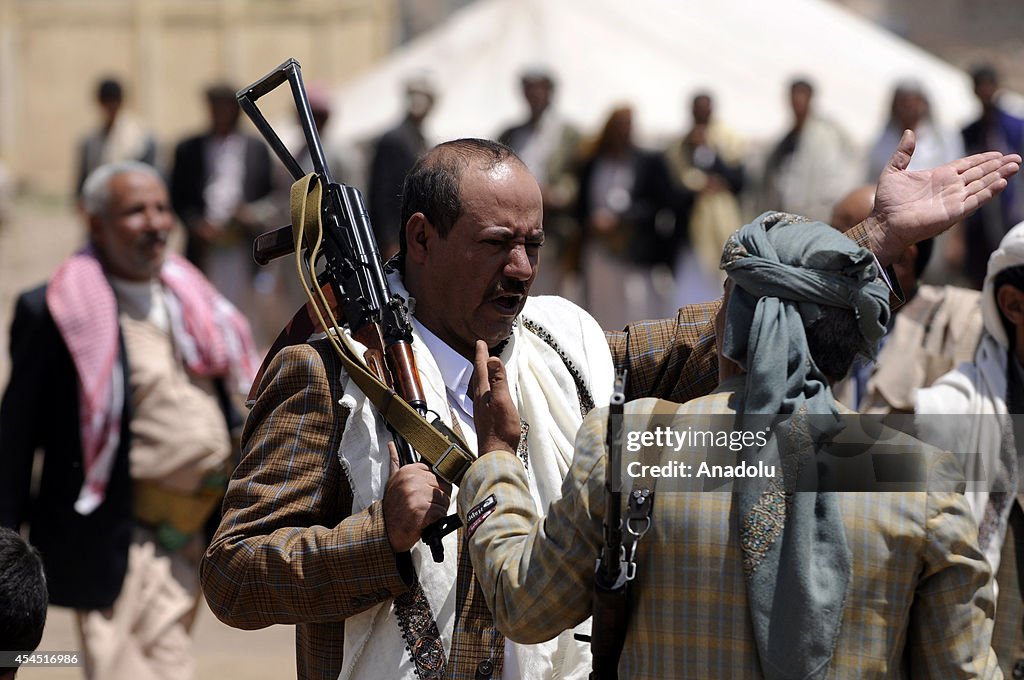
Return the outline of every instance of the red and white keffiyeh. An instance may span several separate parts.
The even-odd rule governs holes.
[[[124,399],[123,367],[119,359],[118,307],[114,293],[93,248],[89,245],[64,262],[49,282],[46,295],[47,305],[74,363],[78,378],[84,481],[76,506],[78,512],[87,515],[102,503],[119,440]],[[259,363],[248,322],[193,265],[177,255],[169,254],[161,270],[160,279],[166,292],[172,331],[176,346],[188,370],[198,377],[229,377],[243,395],[255,376]]]

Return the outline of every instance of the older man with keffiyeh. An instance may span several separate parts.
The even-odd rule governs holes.
[[[721,384],[714,393],[682,405],[647,398],[626,405],[624,430],[667,425],[678,433],[725,420],[733,432],[757,433],[762,417],[776,419],[766,442],[734,452],[740,463],[769,474],[735,479],[734,493],[714,491],[722,480],[691,480],[647,479],[658,485],[651,529],[640,543],[629,626],[618,671],[622,678],[708,677],[790,679],[851,678],[987,678],[1000,676],[990,644],[994,606],[990,570],[979,548],[976,528],[964,497],[938,487],[900,493],[851,493],[826,489],[820,482],[836,475],[821,448],[825,442],[856,443],[829,388],[847,372],[856,352],[872,355],[889,317],[887,294],[872,254],[823,224],[781,213],[767,213],[729,238],[721,263],[730,280],[718,328]],[[472,562],[498,629],[514,640],[540,641],[590,615],[594,559],[600,549],[605,508],[605,410],[592,412],[582,425],[561,499],[540,519],[529,495],[528,478],[507,444],[516,421],[505,391],[503,368],[480,351],[477,356],[477,429],[488,450],[465,475],[459,496],[460,512],[475,517],[467,531]],[[891,430],[886,441],[914,454],[940,479],[957,479],[949,458]],[[678,447],[655,445],[636,454],[644,464],[662,467],[685,458]],[[626,466],[622,489],[640,488]],[[711,458],[712,451],[695,447],[693,456]]]
[[[84,182],[82,198],[89,229],[89,244],[62,264],[47,284],[19,296],[11,331],[12,373],[0,407],[0,525],[16,528],[26,523],[45,563],[50,603],[76,609],[87,677],[105,680],[192,678],[190,631],[198,602],[198,561],[203,549],[203,527],[219,507],[233,456],[231,430],[240,423],[230,395],[247,390],[258,364],[247,322],[190,263],[167,252],[167,237],[174,225],[166,187],[157,171],[136,161],[98,167]],[[38,448],[44,453],[39,491],[32,493],[33,457]]]

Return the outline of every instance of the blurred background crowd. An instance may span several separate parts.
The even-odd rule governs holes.
[[[559,293],[584,305],[605,329],[672,313],[681,305],[716,298],[722,290],[718,262],[725,237],[764,210],[779,208],[848,228],[870,210],[872,188],[905,128],[918,135],[912,169],[932,167],[981,150],[1024,152],[1024,64],[1020,0],[722,0],[715,2],[576,0],[97,0],[0,0],[0,344],[0,385],[10,373],[6,339],[16,292],[42,282],[87,239],[78,199],[86,175],[101,164],[132,158],[152,165],[166,178],[177,219],[176,245],[249,319],[262,350],[303,300],[287,263],[258,268],[250,256],[253,237],[287,222],[290,178],[237,108],[234,93],[291,56],[299,59],[334,179],[360,188],[385,256],[397,250],[401,179],[419,154],[439,141],[466,136],[497,138],[514,148],[543,187],[547,244],[533,294]],[[926,283],[980,288],[989,254],[1010,227],[1024,220],[1024,183],[1018,177],[1000,198],[918,254],[906,265]],[[309,157],[285,88],[260,102],[285,144],[304,165]],[[291,630],[265,637],[264,654],[285,647],[284,659],[258,657],[247,677],[291,666]],[[223,665],[200,664],[201,675],[231,677],[235,662],[213,633],[199,652]],[[851,404],[864,403],[872,367],[859,365],[848,384]],[[46,640],[48,649],[75,647],[71,637]],[[199,625],[233,635],[206,614]]]
[[[184,226],[178,245],[251,320],[259,343],[265,347],[301,300],[286,264],[257,269],[249,255],[254,235],[287,222],[288,175],[237,110],[233,92],[292,55],[300,60],[335,178],[361,189],[384,253],[396,249],[399,192],[403,175],[419,153],[440,140],[462,136],[501,138],[522,156],[543,186],[548,240],[535,293],[560,293],[585,305],[606,329],[718,296],[717,260],[724,236],[765,209],[781,209],[828,221],[837,200],[856,186],[875,181],[904,129],[915,129],[919,143],[912,167],[930,167],[981,149],[1021,150],[1020,101],[1005,84],[1020,82],[1019,43],[999,43],[999,30],[1013,3],[943,4],[973,21],[969,36],[956,35],[913,2],[792,0],[769,4],[735,0],[697,8],[656,0],[626,9],[612,2],[406,1],[168,3],[161,0],[109,0],[84,6],[53,0],[45,13],[37,3],[0,0],[0,216],[7,234],[0,246],[18,265],[0,274],[0,321],[5,322],[13,289],[44,279],[55,261],[77,246],[81,236],[42,242],[37,222],[73,222],[75,200],[87,173],[104,162],[133,158],[155,165],[169,181],[174,211]],[[1024,197],[1012,186],[999,204],[951,232],[935,249],[924,280],[980,287],[987,255],[1009,227],[1024,218]],[[287,95],[277,93],[260,102],[294,154],[309,159]],[[953,65],[898,36],[911,35],[957,64]]]

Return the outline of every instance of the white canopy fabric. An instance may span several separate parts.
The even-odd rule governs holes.
[[[912,77],[924,84],[938,124],[958,128],[977,112],[968,76],[936,57],[826,0],[717,0],[710,2],[671,0],[479,0],[451,16],[445,23],[413,41],[336,93],[335,135],[348,139],[369,139],[397,123],[403,113],[405,79],[427,73],[435,83],[439,97],[425,128],[432,141],[469,136],[491,137],[526,116],[517,77],[526,66],[545,65],[554,73],[558,84],[555,106],[562,116],[589,132],[596,132],[615,104],[629,103],[635,108],[634,128],[641,140],[651,141],[682,133],[690,125],[690,97],[700,88],[713,93],[717,118],[750,140],[764,142],[778,138],[790,125],[787,84],[796,75],[808,77],[816,86],[815,110],[837,122],[861,148],[872,143],[888,117],[892,88],[897,81]]]

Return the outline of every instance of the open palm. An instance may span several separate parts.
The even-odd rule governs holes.
[[[879,179],[872,216],[884,229],[874,234],[876,242],[889,255],[895,255],[912,244],[940,233],[998,195],[1007,186],[1007,179],[1019,170],[1022,157],[993,151],[959,159],[933,169],[914,171],[907,171],[915,146],[914,133],[907,130]]]

